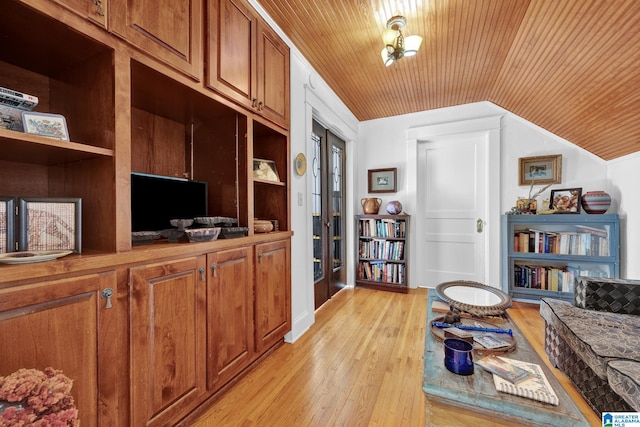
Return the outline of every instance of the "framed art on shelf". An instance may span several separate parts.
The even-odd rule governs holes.
[[[77,198],[18,198],[19,231],[19,251],[42,251],[69,250],[77,253],[81,253],[81,199]]]
[[[551,190],[550,199],[551,197],[551,208],[555,210],[558,213],[567,213],[576,214],[580,213],[581,200],[582,188],[572,188],[570,189],[563,189]]]
[[[542,156],[519,158],[519,185],[531,185],[535,182],[537,184],[557,184],[561,183],[562,162],[562,155],[551,155],[547,156]]]
[[[0,254],[10,252],[14,250],[14,198],[0,196]]]
[[[280,182],[275,163],[274,161],[262,159],[254,158],[253,161],[253,177],[260,180],[274,182]]]
[[[368,169],[368,193],[392,193],[397,191],[397,168],[388,168],[384,169]]]
[[[25,133],[66,141],[69,141],[68,131],[65,117],[61,115],[28,111],[22,111],[22,120]]]

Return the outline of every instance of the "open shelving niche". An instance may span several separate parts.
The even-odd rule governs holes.
[[[115,137],[114,96],[114,49],[81,35],[58,21],[33,12],[27,7],[15,2],[3,3],[3,13],[11,17],[11,25],[3,25],[0,31],[3,47],[0,51],[0,85],[36,96],[40,99],[34,111],[65,115],[71,143],[8,130],[0,130],[0,195],[18,197],[81,197],[83,205],[82,225],[83,231],[82,241],[84,249],[108,252],[115,251],[116,201],[113,183],[115,177],[114,156]],[[26,30],[37,27],[38,31]]]
[[[288,190],[287,186],[288,144],[287,135],[270,125],[256,119],[242,110],[233,108],[186,86],[134,60],[131,64],[132,80],[131,171],[136,172],[206,181],[208,185],[208,215],[237,218],[240,226],[248,227],[253,234],[253,218],[278,220],[280,230],[288,230]],[[280,182],[265,182],[253,179],[252,163],[253,157],[273,159],[279,172]]]

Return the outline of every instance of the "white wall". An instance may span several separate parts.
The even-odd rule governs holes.
[[[557,154],[563,155],[562,183],[554,185],[543,193],[540,199],[549,198],[550,190],[555,189],[580,187],[585,192],[592,190],[604,190],[610,193],[615,200],[608,213],[617,213],[620,207],[624,207],[623,215],[630,215],[625,209],[640,210],[640,203],[633,204],[632,200],[620,199],[622,189],[633,195],[632,185],[637,186],[638,179],[632,180],[622,178],[632,171],[637,179],[640,172],[640,156],[618,162],[610,166],[602,159],[559,137],[489,102],[471,104],[393,117],[361,122],[359,128],[355,154],[358,159],[354,172],[356,178],[353,202],[360,213],[360,199],[367,196],[367,170],[373,168],[398,167],[398,193],[382,195],[383,207],[389,200],[400,200],[406,212],[412,214],[415,209],[406,179],[407,162],[413,159],[407,159],[407,130],[415,127],[498,115],[502,115],[501,168],[500,199],[489,203],[499,203],[501,212],[507,211],[514,206],[518,196],[528,196],[529,186],[518,186],[518,158],[523,157]],[[640,226],[626,222],[626,232],[639,231]],[[632,271],[630,266],[625,277],[637,276],[639,267]],[[626,252],[638,256],[639,248],[628,248]],[[499,258],[495,265],[499,268]],[[624,204],[620,205],[619,200],[623,200]]]
[[[640,153],[636,153],[610,161],[608,167],[608,177],[611,185],[608,191],[614,201],[621,218],[621,277],[633,279],[640,279],[640,239],[640,202],[639,192],[640,174]]]

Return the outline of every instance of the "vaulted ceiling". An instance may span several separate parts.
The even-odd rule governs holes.
[[[490,101],[576,144],[606,160],[640,151],[640,0],[257,0],[325,81],[361,121],[481,101]],[[402,59],[390,67],[384,67],[380,53],[383,47],[381,36],[388,18],[401,13],[408,19],[405,34],[423,35],[423,42],[418,55]]]

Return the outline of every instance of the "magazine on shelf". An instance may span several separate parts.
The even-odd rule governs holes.
[[[529,372],[530,376],[516,384],[506,380],[494,373],[493,376],[494,385],[498,391],[531,399],[537,401],[553,405],[559,405],[559,399],[548,381],[540,365],[533,363],[516,360],[512,359],[502,358],[514,366]]]

